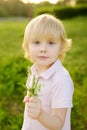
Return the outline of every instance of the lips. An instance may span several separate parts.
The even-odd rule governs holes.
[[[44,60],[44,59],[48,59],[48,57],[46,56],[38,56],[38,58]]]

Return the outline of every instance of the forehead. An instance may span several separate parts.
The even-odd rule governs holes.
[[[36,27],[34,27],[32,28],[30,32],[29,30],[29,35],[28,33],[29,39],[30,41],[35,40],[45,40],[58,41],[60,37],[60,33],[58,29],[51,27],[43,25],[42,26],[40,25]]]

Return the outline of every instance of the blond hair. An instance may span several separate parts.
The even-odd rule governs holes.
[[[52,39],[57,42],[58,42],[59,38],[61,42],[61,54],[57,57],[61,60],[63,59],[66,52],[71,46],[71,39],[67,39],[66,37],[66,33],[65,32],[64,27],[61,21],[53,16],[49,14],[44,14],[40,15],[33,19],[29,22],[25,29],[23,44],[23,48],[25,52],[25,57],[29,59],[29,43],[37,40],[46,39]]]

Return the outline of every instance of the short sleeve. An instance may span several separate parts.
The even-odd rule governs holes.
[[[54,108],[69,108],[73,107],[72,100],[74,90],[74,86],[72,80],[69,76],[64,76],[66,77],[62,77],[62,79],[56,81],[56,82],[53,89],[52,90],[52,94],[51,107]]]

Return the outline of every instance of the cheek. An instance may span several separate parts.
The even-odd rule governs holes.
[[[58,59],[58,58],[60,54],[60,48],[58,48],[56,47],[55,49],[51,51],[51,55],[54,59]]]
[[[61,49],[61,43],[59,43],[58,46],[57,46],[55,51],[57,55],[60,55]]]
[[[35,51],[34,53],[32,49],[30,52],[30,59],[33,60],[35,56]]]
[[[29,52],[32,53],[36,53],[38,49],[38,48],[33,45],[30,45],[29,48]]]
[[[34,55],[34,51],[32,47],[33,46],[29,46],[29,55],[31,60],[33,60]]]
[[[37,58],[38,53],[36,49],[32,48],[30,48],[29,52],[30,58],[32,62],[36,62],[35,61]]]
[[[32,55],[33,51],[34,53],[34,48],[30,43],[29,48],[30,55]]]
[[[58,55],[60,52],[60,48],[56,47],[52,50],[52,52],[54,55]]]

